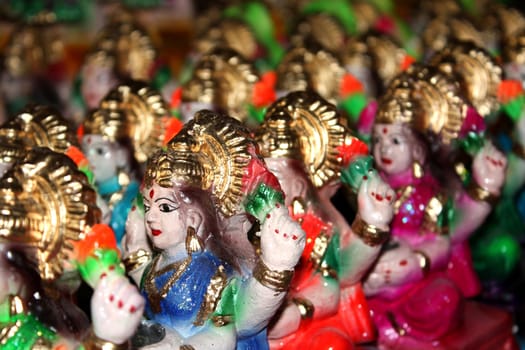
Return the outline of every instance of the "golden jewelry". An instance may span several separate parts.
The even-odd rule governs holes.
[[[261,258],[259,259],[253,271],[253,275],[255,279],[265,286],[279,293],[284,292],[287,290],[291,282],[293,276],[294,270],[288,270],[278,271],[270,270],[264,263]]]
[[[413,164],[413,174],[415,178],[419,179],[423,177],[424,173],[424,171],[421,165],[418,161],[414,161]]]
[[[122,344],[117,344],[101,339],[95,335],[92,328],[87,338],[83,342],[85,350],[126,350],[131,349],[131,345],[129,341]]]
[[[224,266],[220,265],[211,279],[208,285],[207,290],[193,325],[200,326],[205,323],[215,310],[221,298],[222,293],[228,282],[228,278]],[[226,316],[223,317],[217,316],[212,320],[216,326],[221,325],[223,326],[227,324],[230,319]]]
[[[466,191],[469,196],[476,201],[484,201],[488,203],[492,206],[496,204],[499,199],[499,195],[492,194],[492,193],[482,187],[473,180],[472,180],[466,189]]]
[[[145,279],[144,287],[153,312],[158,314],[161,310],[160,301],[165,298],[172,288],[174,284],[181,276],[192,261],[192,257],[190,256],[183,260],[172,263],[162,268],[157,271],[157,266],[161,255],[159,254],[154,258],[151,269],[148,272]],[[172,275],[168,279],[166,283],[159,289],[156,285],[155,278],[167,273],[173,271]]]
[[[319,235],[315,238],[313,247],[309,258],[315,268],[320,267],[323,258],[325,254],[330,241],[330,237],[324,230],[319,233]]]
[[[420,250],[413,250],[413,252],[418,258],[420,267],[423,273],[423,276],[427,276],[431,269],[431,261],[427,254]]]
[[[151,261],[152,257],[152,253],[142,249],[138,249],[130,254],[125,258],[123,259],[123,263],[128,273],[137,269],[143,266]]]
[[[303,298],[293,298],[291,301],[298,307],[301,317],[301,319],[312,319],[314,314],[315,308],[313,304],[308,300]]]
[[[373,247],[383,244],[390,236],[389,231],[382,230],[375,226],[367,223],[359,216],[356,216],[352,225],[351,228],[354,234],[361,238],[362,241],[366,244]]]
[[[195,228],[188,226],[185,244],[187,253],[190,255],[197,252],[202,252],[204,248],[204,244],[200,238],[197,234]]]

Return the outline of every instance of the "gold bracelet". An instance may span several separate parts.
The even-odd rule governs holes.
[[[473,200],[478,201],[484,201],[488,203],[492,206],[497,203],[498,199],[499,199],[499,195],[495,195],[491,193],[487,190],[478,185],[473,179],[468,186],[466,190],[467,193]]]
[[[314,305],[308,300],[307,299],[299,298],[293,298],[292,301],[298,308],[301,316],[301,319],[312,319],[315,309]]]
[[[383,244],[389,237],[389,231],[382,230],[375,226],[367,223],[362,219],[357,215],[351,227],[354,234],[355,234],[362,239],[364,243],[370,246],[377,246]]]
[[[130,254],[125,258],[123,259],[123,263],[125,267],[127,272],[130,272],[135,270],[151,261],[151,257],[152,257],[151,253],[143,249],[138,249]]]
[[[277,292],[285,292],[291,282],[293,275],[294,270],[275,271],[268,268],[261,259],[259,259],[253,271],[253,275],[255,279],[265,286]]]
[[[122,344],[117,344],[104,340],[100,338],[94,333],[92,329],[91,329],[90,333],[83,343],[85,350],[126,350],[131,349],[130,343],[129,341]]]
[[[420,267],[423,273],[423,276],[427,276],[430,271],[431,267],[431,261],[427,254],[420,250],[413,250],[414,254],[418,257]]]

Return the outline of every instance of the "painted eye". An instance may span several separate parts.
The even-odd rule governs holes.
[[[395,136],[392,140],[392,141],[395,145],[399,145],[401,143],[399,139],[396,137]]]
[[[150,210],[150,206],[145,204],[144,202],[144,211],[147,212]]]
[[[161,212],[168,213],[173,211],[177,209],[175,206],[167,204],[168,203],[164,203],[159,205],[159,208]]]

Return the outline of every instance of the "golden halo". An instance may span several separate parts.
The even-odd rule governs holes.
[[[482,116],[486,116],[499,108],[499,103],[497,93],[502,77],[502,69],[492,56],[484,49],[469,42],[454,42],[448,46],[432,58],[430,64],[437,67],[446,74],[455,75],[459,80],[464,94],[468,100]]]
[[[96,196],[93,189],[89,186],[85,175],[79,171],[73,161],[63,154],[54,152],[46,148],[36,148],[28,152],[23,160],[16,164],[13,168],[1,181],[0,190],[4,195],[0,198],[1,213],[0,218],[0,241],[19,246],[28,254],[43,280],[53,280],[59,277],[63,271],[64,261],[69,260],[73,251],[72,242],[83,239],[92,225],[100,222],[101,213],[96,204]]]
[[[282,109],[292,118],[295,131],[298,136],[306,169],[312,181],[316,187],[321,187],[328,182],[339,176],[342,164],[339,147],[343,147],[350,134],[343,119],[335,106],[327,101],[317,94],[312,92],[297,91],[290,93],[276,102],[266,115],[272,115],[276,109]]]
[[[184,139],[189,139],[193,152],[202,156],[205,175],[203,188],[211,190],[216,199],[223,214],[227,216],[235,214],[241,205],[243,194],[242,182],[246,169],[253,157],[256,147],[256,143],[249,135],[249,131],[236,119],[209,111],[203,110],[196,113],[193,119],[186,124],[180,133],[169,142],[168,148],[172,149]]]
[[[132,81],[126,84],[122,84],[111,90],[101,102],[101,110],[107,110],[100,115],[105,116],[107,123],[102,122],[99,128],[103,131],[102,135],[121,135],[130,139],[134,147],[134,153],[136,160],[140,163],[144,163],[150,155],[162,146],[167,125],[168,108],[161,94],[144,82],[136,81]],[[115,116],[114,120],[111,116]]]

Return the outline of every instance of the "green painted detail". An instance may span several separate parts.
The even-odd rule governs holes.
[[[452,228],[458,221],[460,219],[459,214],[454,208],[454,203],[453,198],[449,196],[446,203],[445,203],[441,212],[438,216],[436,224],[440,228]]]
[[[79,170],[86,175],[89,184],[94,185],[94,174],[90,167],[86,165],[79,167]]]
[[[163,1],[161,0],[122,0],[123,4],[127,6],[133,8],[151,8],[159,6]]]
[[[19,18],[25,21],[31,21],[37,18],[43,13],[50,12],[54,14],[58,22],[78,22],[87,20],[90,14],[90,10],[92,6],[92,2],[87,0],[33,0],[11,0],[8,5],[5,6],[5,11],[8,16]]]
[[[351,189],[355,193],[357,193],[365,175],[369,174],[369,171],[373,169],[373,157],[369,155],[367,156],[361,156],[351,161],[347,168],[341,170],[341,181]]]
[[[285,51],[283,47],[275,40],[274,24],[271,18],[271,15],[265,5],[259,2],[254,1],[228,7],[223,13],[223,15],[228,18],[232,18],[244,21],[250,28],[259,42],[266,48],[269,61],[272,67],[276,67],[284,55]]]
[[[0,324],[8,322],[10,318],[10,305],[9,300],[6,300],[4,303],[0,304]]]
[[[247,104],[248,114],[251,120],[255,121],[256,124],[259,125],[264,121],[264,118],[267,108],[258,108],[251,104]]]
[[[478,9],[476,5],[476,1],[474,0],[462,0],[458,1],[460,2],[462,8],[471,15],[477,15],[478,13]]]
[[[464,150],[469,154],[473,156],[474,155],[481,150],[482,147],[484,146],[485,138],[482,134],[474,132],[469,132],[466,137],[463,138],[458,141],[460,147]]]
[[[339,233],[335,233],[331,238],[324,256],[322,264],[328,266],[336,271],[339,277],[341,272],[340,253],[340,237]]]
[[[97,248],[84,262],[77,265],[81,276],[90,286],[94,287],[95,282],[102,273],[110,270],[110,267],[114,268],[114,272],[124,276],[125,271],[122,265],[117,251],[113,249],[105,249]]]
[[[309,14],[321,12],[326,13],[337,18],[347,33],[353,35],[357,34],[357,23],[354,12],[349,1],[343,0],[333,0],[329,1],[323,0],[315,0],[310,2],[303,7],[302,14]]]
[[[525,104],[525,97],[524,95],[520,95],[515,98],[507,103],[502,105],[502,108],[505,113],[515,122],[516,122],[520,119],[523,114],[523,112]]]
[[[241,281],[236,278],[232,278],[221,294],[220,300],[212,316],[236,316],[236,311],[237,297],[240,290],[240,285]]]
[[[142,193],[138,192],[136,197],[132,205],[136,206],[137,210],[139,210],[142,215],[144,215],[144,205]]]
[[[263,183],[258,185],[255,191],[252,192],[245,200],[244,205],[246,212],[252,215],[256,218],[261,222],[263,222],[267,214],[274,208],[277,203],[284,204],[284,197],[283,193]]]
[[[31,315],[22,314],[18,314],[11,317],[9,321],[5,323],[0,323],[0,330],[19,321],[20,326],[17,332],[13,336],[9,337],[5,343],[1,347],[2,350],[31,350],[37,341],[39,339],[43,339],[48,342],[53,343],[57,338],[57,334],[48,328]]]
[[[158,68],[153,77],[151,82],[151,86],[158,91],[160,91],[171,79],[172,75],[171,71],[167,65],[162,65],[162,66]]]
[[[372,0],[370,1],[380,12],[385,13],[392,14],[394,11],[395,7],[393,1],[389,0]]]
[[[350,117],[350,121],[355,125],[358,121],[361,113],[368,103],[368,99],[365,94],[361,93],[354,93],[344,99],[340,102],[338,107],[346,112]]]

